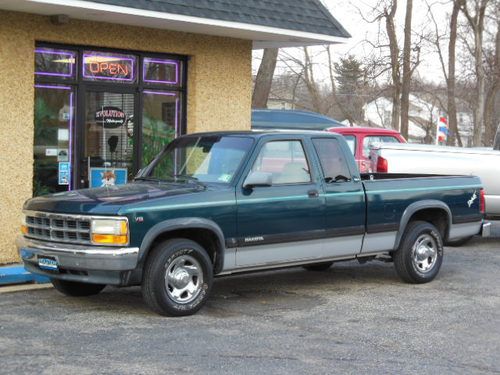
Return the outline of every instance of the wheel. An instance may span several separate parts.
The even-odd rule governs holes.
[[[409,223],[401,240],[399,248],[393,255],[395,269],[402,280],[409,283],[424,283],[432,281],[438,273],[442,263],[443,255],[443,243],[441,235],[435,226],[427,222],[419,221],[415,221]]]
[[[95,284],[85,283],[55,279],[51,279],[51,282],[55,289],[65,295],[75,297],[81,297],[95,295],[101,292],[106,286],[102,284]]]
[[[324,262],[320,263],[310,264],[302,266],[305,269],[309,271],[324,271],[328,269],[332,266],[333,262]]]
[[[457,240],[449,241],[448,241],[444,244],[447,246],[455,247],[459,247],[465,244],[472,239],[473,236],[469,236],[467,237],[461,238]]]
[[[173,239],[162,242],[154,248],[148,257],[145,264],[142,283],[142,292],[144,300],[153,311],[165,316],[184,316],[194,314],[204,305],[210,293],[213,282],[213,269],[211,261],[205,250],[196,242],[186,239]]]

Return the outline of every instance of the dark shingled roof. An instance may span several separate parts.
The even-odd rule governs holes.
[[[139,9],[210,19],[243,23],[291,30],[340,37],[350,37],[350,35],[322,4],[319,0],[193,0],[92,0],[93,2]]]

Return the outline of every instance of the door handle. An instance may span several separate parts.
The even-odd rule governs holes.
[[[318,190],[314,189],[312,189],[307,192],[309,198],[317,198],[319,197],[319,193]]]

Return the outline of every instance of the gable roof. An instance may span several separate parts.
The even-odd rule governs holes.
[[[218,20],[244,23],[319,34],[344,38],[350,38],[349,34],[331,14],[319,0],[269,0],[90,0],[93,2],[165,13],[173,13],[181,15]]]

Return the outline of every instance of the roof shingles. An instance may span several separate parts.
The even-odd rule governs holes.
[[[91,0],[94,2],[106,4],[153,11],[226,21],[237,22],[292,30],[339,37],[350,37],[349,34],[321,3],[320,0],[190,0]]]

